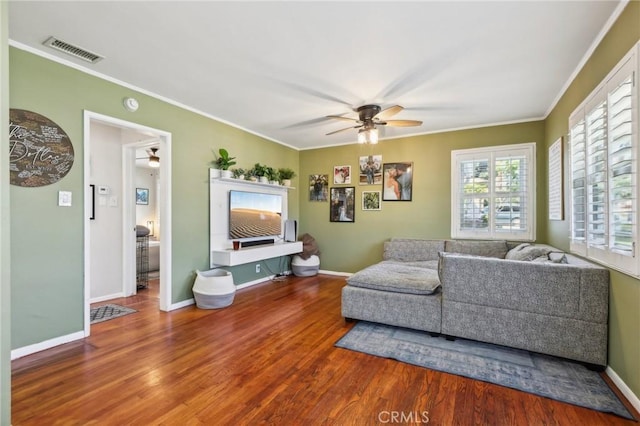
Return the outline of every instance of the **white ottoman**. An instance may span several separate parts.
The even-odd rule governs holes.
[[[222,308],[231,305],[233,302],[236,290],[231,272],[219,269],[204,271],[196,271],[197,275],[192,289],[197,307],[203,309],[213,309]]]
[[[294,255],[292,259],[291,264],[291,268],[294,275],[302,277],[311,276],[317,275],[319,270],[320,262],[319,257],[315,255],[310,256],[307,260],[303,259],[298,255]]]

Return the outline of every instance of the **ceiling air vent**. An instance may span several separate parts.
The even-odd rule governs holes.
[[[105,58],[104,57],[74,45],[68,43],[58,39],[54,37],[49,37],[43,44],[52,48],[73,56],[75,57],[91,63],[96,63]]]

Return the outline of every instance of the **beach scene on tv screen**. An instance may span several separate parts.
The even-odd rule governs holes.
[[[276,236],[281,235],[281,225],[282,221],[281,212],[281,196],[270,194],[264,194],[236,191],[230,191],[230,198],[229,223],[229,237],[232,239],[240,239],[261,237]]]

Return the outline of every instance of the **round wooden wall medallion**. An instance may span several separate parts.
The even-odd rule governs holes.
[[[73,165],[74,157],[74,150],[68,135],[57,124],[46,117],[34,112],[18,109],[10,109],[10,183],[17,186],[28,187],[39,187],[55,183],[67,175]]]

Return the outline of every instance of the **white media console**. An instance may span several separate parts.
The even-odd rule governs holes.
[[[211,261],[212,267],[217,266],[231,266],[249,263],[270,258],[299,253],[302,252],[303,246],[302,242],[280,242],[272,244],[242,248],[238,250],[229,249],[221,250],[211,250]]]
[[[244,190],[282,195],[282,220],[285,221],[288,217],[288,191],[294,188],[277,185],[247,181],[229,178],[221,178],[214,175],[214,169],[210,169],[210,267],[223,266],[234,266],[286,255],[301,253],[303,246],[301,241],[291,242],[284,242],[282,234],[279,240],[272,244],[259,245],[242,248],[238,250],[233,250],[232,243],[228,235],[228,224],[229,220],[228,213],[228,194],[230,190]]]

